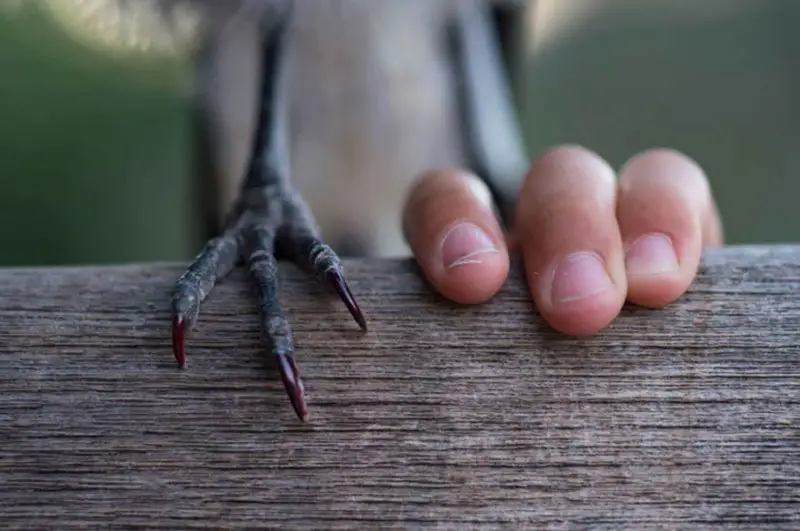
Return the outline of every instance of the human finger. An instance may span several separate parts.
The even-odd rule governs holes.
[[[721,243],[722,233],[718,213],[712,199],[709,183],[703,170],[687,156],[670,149],[653,149],[634,156],[625,164],[620,172],[617,215],[624,248],[629,301],[647,307],[662,307],[674,301],[686,291],[696,275],[703,246]]]
[[[580,335],[595,333],[609,324],[618,314],[624,303],[627,288],[621,240],[615,214],[616,180],[613,170],[602,158],[587,149],[576,146],[560,146],[549,151],[534,161],[525,179],[518,202],[514,235],[522,253],[531,294],[543,318],[554,328],[567,334]]]
[[[409,194],[403,214],[403,230],[410,247],[426,278],[439,293],[451,300],[461,303],[481,303],[494,296],[508,277],[509,258],[503,232],[492,209],[492,201],[489,189],[480,179],[468,172],[456,168],[430,171],[423,175]]]

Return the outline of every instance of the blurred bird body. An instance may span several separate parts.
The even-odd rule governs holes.
[[[175,284],[171,305],[173,320],[173,351],[180,366],[187,367],[186,340],[198,318],[203,300],[238,263],[245,262],[258,297],[261,323],[271,353],[278,361],[284,385],[298,417],[307,418],[303,385],[295,363],[292,327],[278,297],[278,259],[288,259],[337,292],[359,326],[366,332],[367,321],[348,287],[339,254],[385,256],[407,255],[401,222],[402,209],[412,183],[425,171],[446,166],[475,171],[494,193],[499,212],[506,220],[526,163],[506,81],[499,36],[486,0],[257,0],[234,2],[190,1],[202,14],[194,56],[193,120],[195,171],[205,193],[207,241]],[[156,4],[167,20],[177,0],[162,0]]]
[[[401,207],[411,183],[425,170],[442,165],[461,165],[465,162],[459,130],[454,81],[444,33],[445,19],[456,4],[450,1],[403,0],[296,1],[287,58],[290,93],[290,141],[292,181],[313,212],[325,239],[342,252],[385,256],[407,254],[400,227]],[[212,133],[218,154],[219,214],[224,214],[235,198],[250,149],[256,114],[258,69],[258,21],[243,8],[218,21],[210,38],[215,40],[211,74],[200,81],[213,93],[205,101],[213,121]]]

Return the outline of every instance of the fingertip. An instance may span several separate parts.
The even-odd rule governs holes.
[[[404,234],[426,278],[439,293],[452,301],[465,304],[474,304],[487,301],[499,291],[508,276],[509,259],[503,233],[491,208],[491,194],[485,184],[473,175],[461,170],[444,169],[428,172],[422,176],[409,194],[403,218]]]
[[[531,294],[542,317],[557,331],[574,336],[583,336],[598,333],[612,322],[624,304],[626,288],[621,239],[615,217],[616,177],[610,165],[596,153],[581,146],[563,145],[554,147],[535,159],[527,175],[520,196],[515,231],[522,253]]]
[[[508,258],[506,253],[489,234],[489,230],[478,221],[471,221],[466,218],[460,218],[445,230],[441,238],[439,259],[432,261],[435,265],[429,268],[432,280],[442,294],[453,301],[464,303],[476,303],[485,302],[499,291],[508,274]],[[439,264],[445,265],[442,270],[437,269]]]
[[[702,169],[694,160],[676,150],[658,148],[645,151],[633,157],[624,165],[620,175],[620,193],[618,205],[618,217],[625,248],[625,262],[628,281],[628,300],[634,304],[654,308],[661,308],[675,301],[686,292],[695,277],[699,264],[705,232],[709,232],[708,226],[715,218],[709,214],[713,202],[708,181]]]
[[[661,233],[648,233],[640,236],[627,246],[625,261],[628,280],[628,300],[637,305],[654,308],[661,308],[670,304],[679,298],[688,288],[697,269],[700,252],[684,251],[683,256],[679,257],[675,243],[669,235]]]
[[[618,315],[624,303],[625,283],[624,273],[620,273],[620,264],[610,264],[596,252],[579,251],[566,256],[542,277],[535,275],[531,282],[532,294],[543,317],[555,329],[568,335],[577,336],[585,336],[597,333],[607,327]]]

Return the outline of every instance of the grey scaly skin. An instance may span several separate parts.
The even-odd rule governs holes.
[[[366,322],[345,281],[341,263],[335,252],[320,240],[314,219],[303,201],[291,185],[286,145],[286,89],[284,81],[284,50],[290,11],[264,18],[263,67],[260,116],[251,158],[239,197],[227,220],[222,234],[208,242],[183,275],[178,279],[172,300],[173,322],[173,346],[178,363],[185,368],[185,332],[193,326],[198,316],[200,305],[213,288],[216,281],[225,277],[243,256],[257,289],[260,303],[261,323],[277,359],[286,390],[298,416],[305,421],[308,412],[304,397],[304,389],[294,361],[294,344],[291,327],[277,297],[278,279],[277,256],[284,256],[333,286],[340,295],[363,330],[367,330]]]
[[[286,49],[292,14],[292,2],[286,2],[264,13],[261,49],[262,66],[259,117],[251,155],[238,197],[217,237],[210,239],[176,283],[171,305],[173,316],[173,352],[181,367],[186,367],[185,341],[198,317],[201,304],[217,282],[225,277],[241,259],[246,264],[258,295],[262,327],[272,354],[277,358],[285,388],[297,416],[305,422],[308,414],[303,385],[294,358],[294,344],[290,322],[278,299],[278,259],[288,259],[335,290],[363,331],[367,331],[366,321],[347,284],[339,257],[321,238],[317,225],[306,203],[292,184],[287,129]],[[471,168],[491,187],[502,220],[509,221],[517,184],[525,169],[526,161],[505,75],[498,41],[488,16],[488,8],[480,2],[466,2],[454,12],[447,37],[454,71],[458,80],[458,99],[465,144]]]

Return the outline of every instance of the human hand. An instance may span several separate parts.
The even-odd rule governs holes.
[[[617,175],[604,159],[581,147],[560,145],[534,160],[523,180],[510,233],[504,234],[490,206],[492,197],[484,183],[464,170],[435,170],[422,176],[407,198],[403,219],[404,234],[426,278],[441,295],[456,302],[471,304],[485,302],[500,290],[509,273],[509,253],[521,253],[531,294],[541,315],[554,329],[570,335],[589,335],[604,329],[618,315],[626,299],[635,304],[659,309],[680,297],[694,280],[703,247],[722,244],[723,234],[720,218],[705,174],[696,163],[681,153],[664,149],[649,150],[630,159]]]

